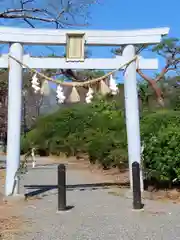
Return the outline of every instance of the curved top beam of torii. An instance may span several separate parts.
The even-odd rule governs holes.
[[[27,44],[58,45],[66,45],[66,34],[71,34],[80,33],[85,34],[85,44],[88,45],[115,46],[119,45],[136,44],[155,44],[160,42],[163,35],[167,35],[169,32],[169,28],[165,27],[166,28],[153,28],[149,29],[129,30],[122,30],[124,31],[118,30],[114,31],[110,30],[105,31],[103,30],[69,30],[71,29],[63,30],[41,29],[18,28],[10,27],[0,27],[0,43],[17,42]]]

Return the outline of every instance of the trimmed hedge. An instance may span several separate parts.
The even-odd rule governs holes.
[[[92,163],[100,163],[105,169],[111,167],[127,167],[128,163],[127,158],[127,143],[124,112],[120,109],[115,101],[107,101],[101,98],[91,104],[79,104],[74,107],[61,110],[56,113],[40,119],[37,123],[35,129],[28,133],[26,139],[22,137],[22,152],[26,152],[30,147],[36,147],[47,155],[50,154],[58,155],[62,152],[68,156],[73,155],[77,155],[79,152],[88,154],[89,158]],[[143,155],[143,164],[149,179],[154,179],[157,181],[167,181],[171,183],[180,179],[180,112],[163,110],[153,113],[147,113],[141,117],[141,136],[142,140],[145,144],[145,149]]]

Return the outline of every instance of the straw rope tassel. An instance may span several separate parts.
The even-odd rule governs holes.
[[[41,87],[41,94],[46,95],[44,96],[49,96],[50,92],[49,80],[48,82],[48,80],[44,80]]]
[[[105,95],[111,92],[111,91],[108,86],[104,81],[105,80],[101,80],[100,83],[100,91],[102,95]]]
[[[75,86],[73,86],[72,89],[71,93],[69,97],[69,101],[73,103],[78,102],[80,101],[80,97],[78,92]]]

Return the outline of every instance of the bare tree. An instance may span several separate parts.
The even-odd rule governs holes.
[[[28,26],[34,28],[40,25],[51,27],[60,28],[80,26],[84,26],[88,24],[89,14],[89,9],[93,4],[97,2],[97,0],[46,0],[42,1],[38,0],[10,0],[7,5],[7,0],[0,0],[0,4],[2,4],[0,15],[0,19],[3,19],[3,25],[11,21],[18,21],[18,23],[24,23]],[[66,70],[62,70],[58,69],[59,70],[53,72],[53,75],[63,75],[66,77],[76,81],[78,80],[82,81],[86,80],[86,76],[82,75],[82,73],[76,72],[70,69]],[[53,71],[49,71],[50,75]],[[86,51],[86,56],[88,53]],[[47,73],[47,71],[42,71]]]
[[[26,123],[27,127],[30,127],[40,114],[40,109],[43,103],[43,95],[39,93],[35,94],[31,86],[31,82],[32,74],[28,72],[23,72],[23,78],[22,103],[22,115],[24,119],[22,119],[22,123],[26,118]],[[1,70],[0,75],[0,129],[2,133],[6,132],[7,128],[7,108],[8,88],[8,73],[7,69],[5,70]]]
[[[44,1],[37,0],[0,0],[0,20],[2,25],[8,25],[15,21],[19,25],[24,23],[26,26],[34,28],[40,26],[44,26],[56,28],[61,28],[79,26],[86,26],[89,15],[88,11],[90,6],[96,2],[95,0],[42,0]],[[54,75],[58,75],[58,71],[59,72],[67,77],[78,78],[76,74],[71,70],[57,70]],[[37,96],[38,99],[32,98],[36,103],[37,107],[37,112],[39,112],[38,108],[39,109],[42,104],[43,100],[43,96]],[[7,84],[2,82],[1,85],[5,88],[0,87],[0,91],[3,92],[2,96],[6,98],[7,92]],[[1,76],[1,79],[7,83],[7,72],[5,70],[5,76]],[[27,90],[29,87],[26,80],[26,86],[23,87]],[[30,81],[30,75],[25,74],[27,79]],[[27,95],[31,98],[32,97],[29,96],[33,94],[31,92]],[[2,101],[4,105],[4,100]],[[2,107],[1,112],[2,114]]]
[[[32,73],[31,73],[27,71],[25,72],[23,72],[23,89],[22,93],[23,110],[22,108],[23,114],[23,121],[26,126],[24,127],[30,128],[32,124],[33,125],[37,118],[40,114],[40,110],[43,104],[44,96],[44,95],[40,93],[41,92],[35,94],[31,83],[32,77]]]
[[[40,24],[44,23],[57,28],[61,28],[75,26],[82,26],[86,25],[89,14],[88,10],[91,5],[95,3],[95,0],[42,0],[44,1],[36,0],[11,0],[7,4],[7,0],[0,0],[1,9],[0,14],[0,19],[13,20],[26,23],[33,28],[37,27]],[[3,24],[7,24],[5,23],[3,20]]]
[[[152,78],[145,74],[139,69],[137,69],[137,73],[145,80],[147,81],[154,91],[157,97],[158,103],[162,106],[164,106],[163,93],[161,89],[158,85],[159,82],[164,79],[164,77],[167,73],[171,71],[176,71],[174,72],[178,73],[180,65],[180,43],[179,39],[175,38],[171,38],[167,39],[163,39],[161,43],[152,48],[153,53],[154,52],[157,52],[158,55],[164,58],[165,62],[165,64],[161,71],[153,78]]]
[[[174,71],[179,74],[180,62],[180,40],[177,38],[164,38],[161,42],[161,43],[153,47],[150,47],[146,45],[137,45],[136,48],[136,54],[138,54],[144,50],[147,49],[157,53],[159,56],[163,57],[165,61],[165,65],[157,75],[156,73],[154,78],[149,76],[142,71],[138,68],[137,67],[137,72],[143,79],[147,81],[149,85],[154,91],[156,95],[158,103],[162,106],[164,106],[163,93],[160,86],[159,87],[159,82],[164,79],[164,77],[168,72],[173,71]],[[123,51],[124,47],[120,47],[122,48],[116,49],[113,52],[118,55],[121,55]]]

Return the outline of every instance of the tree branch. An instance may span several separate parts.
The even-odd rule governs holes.
[[[46,9],[34,8],[18,8],[16,9],[7,9],[7,10],[0,13],[0,17],[1,16],[7,15],[8,18],[9,15],[8,14],[14,13],[18,13],[29,12],[33,13],[40,12],[38,13],[46,12],[48,11]]]
[[[25,21],[29,25],[34,28],[34,25],[28,20],[33,20],[41,22],[52,23],[56,24],[56,28],[62,27],[66,25],[69,26],[84,26],[88,24],[76,24],[75,17],[77,16],[79,20],[82,17],[84,18],[84,14],[86,10],[91,4],[96,3],[93,1],[87,0],[79,1],[81,2],[71,1],[60,1],[56,1],[56,5],[55,5],[51,3],[49,4],[47,0],[43,0],[42,8],[37,5],[35,0],[19,0],[20,5],[21,7],[5,9],[5,10],[0,12],[0,18],[3,19],[21,19]],[[81,14],[82,11],[83,15],[83,17]],[[38,6],[39,7],[34,7],[34,6]],[[47,3],[43,2],[47,1]],[[33,6],[32,8],[30,7]],[[60,5],[60,10],[59,8]]]
[[[35,27],[30,21],[25,18],[24,21],[33,28],[35,28]]]
[[[162,70],[161,72],[155,79],[156,82],[160,81],[169,70],[169,65],[166,65]]]
[[[157,82],[158,81],[154,80],[146,75],[139,69],[137,69],[137,73],[145,80],[147,81],[150,86],[151,86],[154,91],[157,98],[158,103],[163,107],[164,105],[163,94],[160,88],[158,87]]]
[[[45,22],[54,23],[52,22],[56,23],[57,22],[56,19],[50,18],[48,18],[38,17],[26,14],[12,14],[7,16],[7,15],[0,14],[0,18],[16,19],[28,19],[41,21]]]

